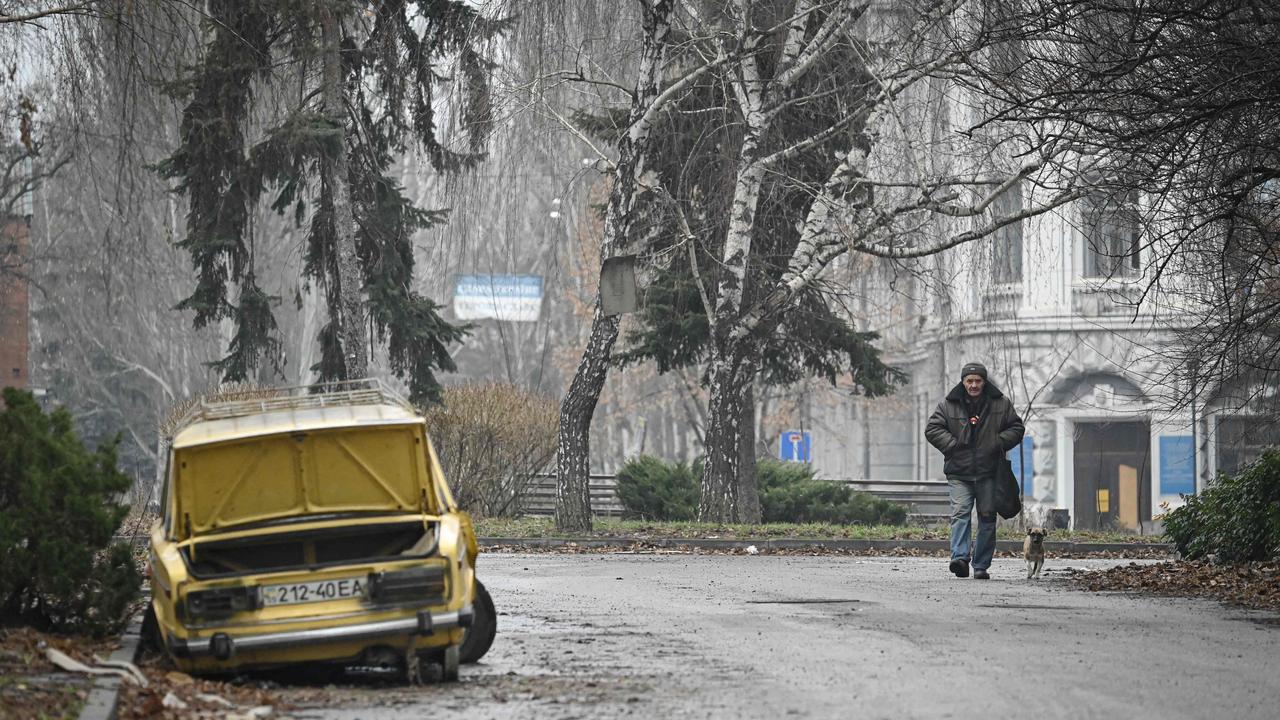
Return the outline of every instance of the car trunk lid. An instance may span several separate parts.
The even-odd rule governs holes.
[[[300,431],[260,436],[176,448],[174,458],[175,535],[183,539],[246,524],[325,514],[376,512],[429,512],[430,478],[423,449],[424,435],[420,424],[408,423]]]

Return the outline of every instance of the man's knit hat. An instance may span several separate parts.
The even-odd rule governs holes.
[[[988,378],[988,373],[986,367],[980,363],[973,362],[964,364],[961,373],[961,380],[970,375],[979,375],[985,382]]]

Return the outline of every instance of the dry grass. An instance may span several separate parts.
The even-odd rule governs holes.
[[[710,538],[743,539],[793,538],[806,539],[943,540],[949,537],[948,527],[841,525],[817,523],[773,523],[754,525],[687,522],[679,521],[665,522],[595,518],[590,538],[634,537],[638,539],[655,538]],[[550,518],[538,517],[488,518],[476,521],[477,533],[485,537],[517,538],[547,538],[560,536]],[[1136,546],[1164,542],[1165,538],[1098,531],[1070,531],[1054,530],[1049,535],[1050,542],[1087,542],[1130,543]],[[1000,527],[996,533],[1002,539],[1021,539],[1023,534],[1013,527]]]

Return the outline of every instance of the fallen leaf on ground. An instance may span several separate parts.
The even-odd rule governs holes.
[[[700,547],[681,543],[678,538],[661,545],[649,541],[608,543],[588,547],[580,544],[554,547],[518,544],[485,546],[484,553],[590,554],[656,554],[811,556],[921,557],[949,557],[949,550],[944,547],[925,549],[915,547],[861,548],[835,548],[818,544],[798,547],[775,548],[754,546],[758,551],[752,554],[749,547]],[[1170,557],[1169,551],[1161,547],[1145,547],[1135,542],[1134,547],[1116,551],[1098,551],[1052,550],[1046,551],[1046,557],[1052,559],[1162,559]],[[997,558],[1022,558],[1022,551],[997,551]]]
[[[1253,563],[1229,565],[1187,561],[1171,561],[1146,565],[1130,564],[1097,571],[1074,571],[1066,580],[1074,586],[1093,591],[1129,591],[1174,596],[1211,598],[1232,604],[1255,609],[1280,610],[1280,562]]]

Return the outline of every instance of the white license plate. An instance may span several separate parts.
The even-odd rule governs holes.
[[[263,586],[263,601],[266,606],[271,606],[319,602],[365,596],[366,578],[360,577]]]

